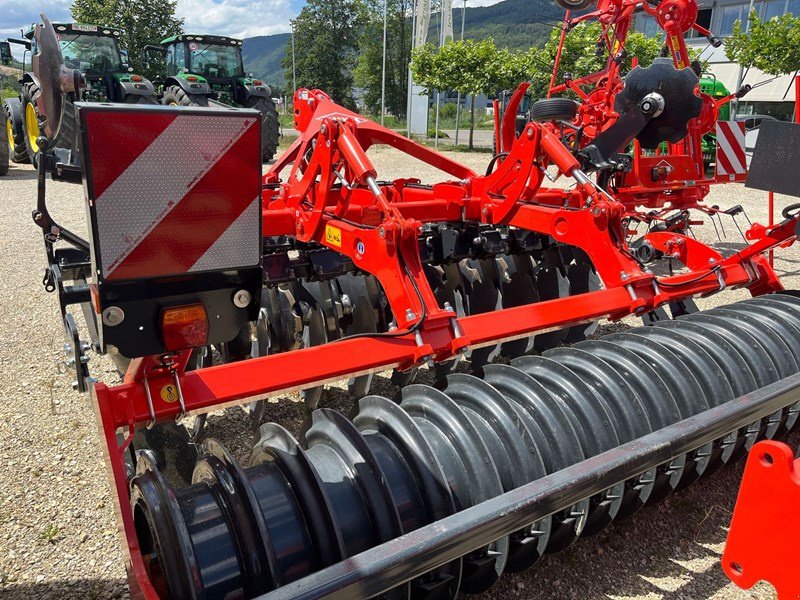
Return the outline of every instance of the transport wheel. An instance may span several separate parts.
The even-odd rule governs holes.
[[[265,162],[272,160],[276,153],[279,143],[280,131],[279,120],[277,110],[271,99],[263,97],[255,97],[248,100],[246,104],[246,108],[252,108],[257,110],[261,113],[262,119],[262,161]]]
[[[190,94],[186,92],[178,85],[174,85],[166,88],[163,99],[163,105],[179,106],[208,107],[208,99],[206,96],[197,94]]]
[[[550,98],[539,100],[534,103],[531,109],[531,120],[535,122],[564,121],[572,121],[575,117],[577,113],[578,105],[575,101],[567,98]]]
[[[11,142],[13,144],[12,131],[10,126],[7,121],[4,125],[9,137],[9,144],[0,141],[0,176],[7,175],[9,168],[9,154],[11,146]],[[5,113],[2,114],[2,119],[6,121]]]
[[[23,121],[21,104],[19,98],[10,98],[5,101],[4,108],[6,123],[6,133],[8,141],[9,151],[9,157],[12,162],[19,163],[25,163],[29,162],[29,158],[26,147],[23,126]]]
[[[41,93],[39,86],[32,82],[27,84],[23,87],[22,98],[22,103],[24,142],[28,156],[34,166],[38,166],[38,158],[40,151],[38,140],[41,134],[41,126],[44,120],[40,113],[37,105],[37,101]]]

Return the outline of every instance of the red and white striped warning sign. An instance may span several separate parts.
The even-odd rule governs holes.
[[[743,122],[736,122],[718,121],[716,127],[716,140],[717,144],[716,155],[716,174],[717,178],[731,181],[742,180],[747,176],[747,158],[745,152],[745,127]]]
[[[84,159],[87,164],[87,192],[92,211],[97,266],[105,280],[141,279],[192,272],[229,269],[258,265],[260,260],[261,185],[260,122],[254,116],[218,111],[182,114],[182,110],[146,109],[95,110],[85,107],[80,111],[84,128]]]

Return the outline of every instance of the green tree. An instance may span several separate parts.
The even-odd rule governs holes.
[[[110,25],[120,27],[121,34],[120,39],[121,46],[129,51],[130,65],[139,71],[143,68],[140,59],[141,51],[145,45],[156,43],[167,37],[182,33],[184,20],[176,18],[177,0],[75,0],[71,10],[74,20],[87,24]]]
[[[412,71],[416,82],[429,90],[452,90],[470,97],[470,123],[469,148],[473,148],[473,139],[475,119],[475,95],[483,93],[491,94],[500,89],[513,87],[525,80],[528,69],[527,56],[504,49],[498,50],[492,39],[478,41],[466,40],[447,43],[440,48],[428,43],[413,52]]]
[[[741,21],[735,22],[732,35],[726,42],[726,54],[730,60],[746,66],[751,65],[768,74],[776,76],[793,73],[800,68],[800,18],[788,13],[778,17],[774,17],[767,21],[761,21],[754,10],[750,15],[748,32],[743,31]]]
[[[404,117],[406,112],[408,83],[407,71],[411,56],[411,24],[410,19],[412,0],[387,0],[387,34],[385,104],[388,112],[397,116]],[[381,102],[383,55],[383,0],[365,0],[364,9],[363,29],[359,42],[358,62],[354,71],[355,83],[365,90],[364,99],[368,113],[379,114]]]
[[[354,108],[353,87],[353,71],[357,59],[358,43],[362,13],[360,0],[308,0],[294,23],[294,52],[297,87],[315,88],[327,92],[336,102]],[[292,81],[292,39],[290,38],[283,63],[286,79],[290,86]]]

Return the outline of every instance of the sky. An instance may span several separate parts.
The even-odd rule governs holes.
[[[304,0],[178,0],[177,16],[185,18],[185,28],[186,32],[211,33],[241,38],[262,35],[268,35],[290,31],[289,21],[298,14],[304,4]],[[52,21],[70,21],[69,10],[72,0],[0,0],[0,39],[10,36],[19,36],[20,27],[27,29],[33,21],[39,21],[39,12],[45,12]],[[467,0],[468,7],[494,4],[501,0]],[[461,8],[463,0],[453,0],[454,6]]]

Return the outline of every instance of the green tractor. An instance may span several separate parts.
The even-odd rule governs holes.
[[[153,84],[140,75],[134,74],[128,65],[128,52],[119,47],[120,28],[72,23],[54,23],[64,64],[69,68],[78,69],[86,80],[81,99],[87,102],[115,102],[135,104],[154,104],[158,102]],[[23,58],[22,91],[19,98],[6,99],[4,107],[6,113],[8,140],[11,159],[15,162],[32,162],[37,165],[40,152],[38,141],[44,117],[40,113],[37,101],[40,95],[40,84],[33,72],[24,69],[26,62]],[[76,130],[72,110],[67,110],[60,135],[50,147],[57,153],[62,163],[69,164],[77,160],[75,137]],[[9,39],[9,42],[23,45],[26,52],[36,53],[37,46],[33,26],[22,39]]]
[[[148,45],[143,52],[143,63],[154,69],[155,57],[163,74],[153,79],[161,90],[162,102],[167,105],[192,106],[208,106],[212,104],[250,108],[258,110],[262,117],[262,158],[264,162],[271,160],[277,151],[280,133],[278,115],[269,87],[261,81],[245,74],[242,58],[242,40],[221,36],[187,34],[166,38],[158,45]]]
[[[711,73],[704,73],[700,81],[699,87],[701,92],[710,96],[717,100],[725,97],[730,94],[729,90]],[[702,148],[704,163],[707,168],[716,161],[716,150],[717,146],[716,133],[713,129],[702,137]],[[730,121],[730,103],[726,103],[720,108],[718,121]]]

